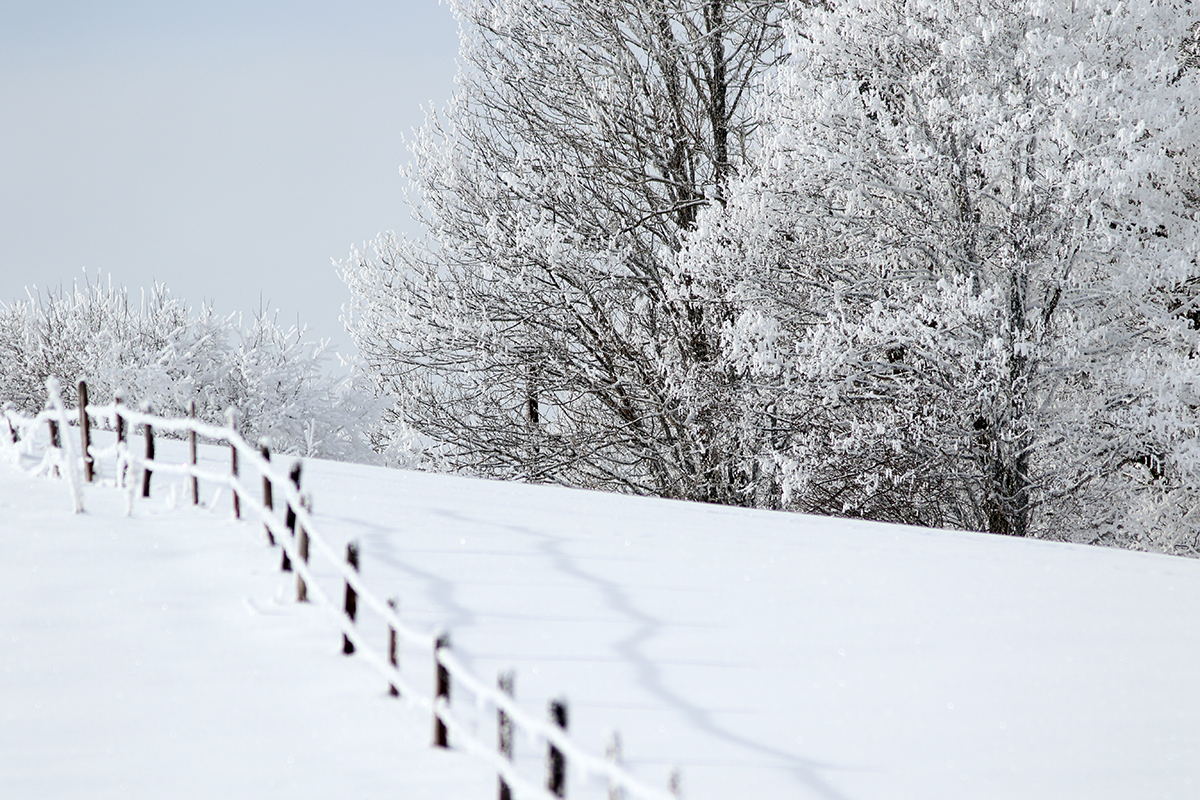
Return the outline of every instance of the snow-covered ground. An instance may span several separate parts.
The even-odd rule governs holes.
[[[448,628],[456,655],[489,683],[500,669],[516,669],[517,700],[540,717],[551,697],[568,698],[572,738],[599,755],[612,729],[621,731],[628,768],[658,787],[678,765],[684,798],[1011,799],[1200,798],[1200,562],[1154,555],[499,483],[315,461],[304,467],[320,530],[336,544],[359,540],[364,581],[381,597],[398,596],[402,616],[421,629]],[[228,491],[193,510],[168,478],[156,477],[155,497],[125,515],[124,495],[101,485],[85,489],[86,514],[73,517],[64,481],[31,478],[4,463],[0,475],[0,798],[309,797],[493,798],[497,787],[489,770],[460,752],[431,749],[429,716],[388,697],[380,679],[357,658],[345,658],[327,616],[291,602],[294,579],[277,573],[279,554],[266,546],[260,524],[230,521]],[[535,779],[545,757],[540,745],[518,738],[518,765]],[[420,686],[432,681],[428,655],[403,651],[402,668]],[[602,785],[571,775],[568,797],[606,796]],[[212,469],[225,468],[226,451],[207,447],[201,455]],[[364,620],[364,633],[382,643],[386,633]],[[491,717],[480,713],[477,723],[487,739]],[[179,442],[160,449],[182,461]]]

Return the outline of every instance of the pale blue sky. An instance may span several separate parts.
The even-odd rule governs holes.
[[[194,305],[208,298],[222,312],[256,310],[260,296],[286,321],[307,323],[311,333],[350,349],[337,317],[347,294],[330,261],[383,230],[412,230],[398,167],[410,160],[401,136],[423,122],[422,105],[443,106],[453,90],[458,29],[448,8],[434,0],[279,2],[208,0],[204,2],[77,2],[0,0],[0,301],[23,297],[25,285],[59,285],[101,270],[132,289],[160,281]]]

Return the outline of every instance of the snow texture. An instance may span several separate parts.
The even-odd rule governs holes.
[[[316,496],[313,520],[336,554],[351,540],[361,543],[361,583],[377,597],[399,596],[400,617],[415,631],[452,633],[452,661],[480,677],[515,668],[517,706],[533,719],[544,719],[547,698],[568,698],[571,740],[592,754],[620,729],[627,768],[649,785],[664,787],[678,765],[686,798],[1109,798],[1194,796],[1200,783],[1200,695],[1193,672],[1199,650],[1200,562],[1168,556],[484,481],[313,460],[304,461],[304,486]],[[202,508],[190,507],[184,478],[155,474],[151,501],[115,490],[113,457],[100,459],[100,484],[83,486],[84,514],[72,515],[67,482],[34,478],[10,466],[40,462],[37,437],[0,466],[0,652],[5,678],[0,684],[0,797],[390,797],[485,798],[496,794],[495,772],[463,751],[455,734],[495,741],[494,711],[454,685],[451,752],[429,748],[429,712],[388,698],[386,684],[360,657],[343,658],[337,628],[316,607],[293,604],[295,576],[281,574],[258,520],[229,521],[229,491],[204,484]],[[546,743],[519,735],[514,768],[534,786],[541,785]],[[432,659],[415,642],[400,649],[401,674],[423,692],[432,686]],[[568,797],[607,797],[607,781],[571,770]],[[208,473],[228,472],[228,449],[206,445],[199,465]],[[357,633],[382,650],[387,630],[364,613]],[[341,581],[333,566],[313,560],[314,575],[332,594]],[[160,440],[159,460],[184,462],[186,444]],[[242,482],[254,487],[257,477],[246,464]]]

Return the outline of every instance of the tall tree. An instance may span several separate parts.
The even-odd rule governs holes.
[[[743,376],[733,406],[757,410],[758,456],[779,486],[778,503],[802,510],[1029,535],[1113,540],[1166,549],[1197,548],[1195,435],[1200,428],[1200,296],[1200,127],[1193,5],[1187,0],[1049,0],[1016,4],[991,0],[844,0],[827,9],[807,11],[793,23],[793,55],[767,99],[771,136],[758,170],[732,188],[727,208],[709,210],[681,263],[696,277],[691,296],[726,310],[722,364]]]
[[[703,205],[723,201],[726,184],[754,147],[755,129],[746,98],[781,58],[781,2],[765,0],[460,0],[452,5],[461,23],[460,90],[443,114],[431,120],[412,143],[415,211],[429,235],[421,242],[382,236],[371,255],[357,253],[342,267],[351,295],[346,324],[384,391],[397,398],[391,421],[397,431],[413,431],[444,466],[490,476],[557,482],[684,498],[734,502],[740,499],[712,431],[713,409],[691,392],[693,372],[714,361],[719,323],[673,288],[691,279],[678,269],[677,256]]]

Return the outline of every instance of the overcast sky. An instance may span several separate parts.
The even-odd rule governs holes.
[[[434,0],[261,1],[251,0],[66,2],[59,0],[0,0],[0,302],[23,298],[25,286],[54,287],[100,271],[133,290],[161,281],[193,306],[211,300],[219,312],[254,312],[261,299],[290,323],[299,318],[314,336],[331,338],[346,352],[351,345],[337,318],[347,293],[331,262],[383,230],[413,230],[398,169],[409,160],[402,136],[423,122],[422,105],[442,107],[452,94],[458,29],[448,8]]]

